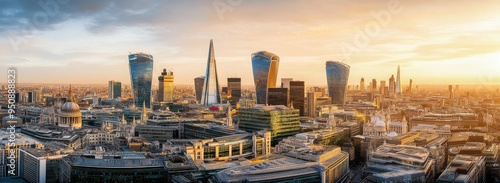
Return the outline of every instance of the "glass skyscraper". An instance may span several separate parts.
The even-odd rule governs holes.
[[[272,53],[265,51],[261,51],[252,54],[251,57],[252,61],[252,65],[256,94],[256,99],[257,104],[267,104],[268,90],[270,88],[276,88],[277,77],[279,64],[279,57]]]
[[[204,82],[205,76],[199,76],[194,79],[195,89],[196,100],[200,103],[201,101],[201,97],[203,89]]]
[[[163,69],[163,71],[159,77],[158,78],[159,82],[158,99],[159,102],[167,102],[172,103],[173,101],[173,94],[174,82],[174,78],[173,71],[168,71],[167,73],[166,69]]]
[[[210,40],[209,51],[207,63],[206,73],[201,98],[201,104],[205,105],[209,105],[219,103],[221,103],[220,90],[218,80],[217,70],[215,57],[214,53],[213,40]]]
[[[332,104],[343,105],[344,105],[345,99],[345,95],[348,81],[350,66],[344,63],[336,61],[327,61],[326,64],[326,71],[327,81],[329,96],[331,98]]]
[[[121,82],[116,81],[112,80],[108,82],[108,98],[111,99],[115,99],[121,97]]]
[[[128,56],[129,60],[130,73],[131,77],[132,94],[135,106],[142,106],[144,102],[147,108],[151,107],[152,80],[153,68],[153,56],[148,54],[142,53],[137,53],[135,54],[131,54]]]

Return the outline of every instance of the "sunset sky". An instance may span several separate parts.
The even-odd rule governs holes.
[[[10,67],[18,68],[18,83],[106,84],[108,80],[116,80],[126,84],[130,83],[127,55],[131,52],[144,52],[154,55],[154,79],[158,76],[163,68],[173,69],[176,84],[193,84],[194,78],[205,74],[209,42],[213,38],[220,84],[225,86],[227,77],[241,77],[244,85],[253,84],[250,55],[255,52],[265,50],[276,54],[281,58],[278,78],[287,77],[305,81],[307,85],[326,85],[325,62],[329,60],[343,61],[351,66],[349,84],[358,84],[361,77],[387,81],[391,74],[396,74],[397,65],[401,65],[402,80],[405,85],[411,79],[418,84],[500,84],[500,0],[419,1],[413,0],[348,0],[322,1],[300,0],[256,0],[140,1],[64,0],[40,0],[50,6],[39,5],[36,1],[14,1],[0,0],[0,74]],[[0,83],[6,83],[6,77],[1,76]]]

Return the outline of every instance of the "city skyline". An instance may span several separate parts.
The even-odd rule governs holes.
[[[367,2],[362,5],[354,2],[336,1],[332,3],[273,1],[263,7],[257,2],[243,1],[235,5],[222,1],[225,6],[214,6],[213,2],[156,2],[156,6],[140,7],[132,6],[134,2],[71,2],[67,4],[58,4],[58,11],[47,15],[47,22],[35,22],[33,18],[39,12],[44,12],[44,8],[35,3],[7,2],[0,10],[5,17],[0,28],[0,47],[1,71],[14,66],[18,69],[18,83],[47,83],[106,84],[110,79],[130,84],[126,54],[144,51],[156,57],[153,75],[158,76],[163,68],[172,68],[176,73],[175,84],[192,84],[194,78],[204,74],[206,54],[206,41],[213,38],[218,44],[219,78],[240,77],[243,85],[253,85],[250,54],[259,50],[268,50],[280,56],[280,67],[277,78],[291,78],[306,81],[307,85],[326,85],[323,65],[326,60],[339,60],[351,66],[350,85],[359,83],[359,78],[385,80],[395,73],[395,66],[401,65],[403,87],[412,78],[415,85],[426,84],[500,84],[500,74],[494,70],[500,67],[498,59],[500,55],[495,48],[500,46],[500,24],[496,21],[500,16],[496,11],[500,7],[500,3],[495,1],[485,1],[478,5],[472,1],[457,3],[447,2],[419,3],[407,1],[377,1]],[[359,32],[370,35],[365,46],[354,40]],[[251,16],[262,11],[271,13],[261,16]],[[27,30],[28,23],[36,24],[35,28]],[[489,39],[474,39],[479,34]],[[1,78],[0,83],[6,83],[6,78]],[[154,80],[152,85],[158,85],[158,81]],[[219,7],[230,7],[223,11]],[[188,9],[193,11],[180,11]]]

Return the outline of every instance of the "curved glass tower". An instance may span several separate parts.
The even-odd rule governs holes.
[[[329,96],[332,100],[332,104],[343,105],[344,105],[345,99],[345,95],[348,81],[350,66],[344,63],[336,61],[327,61],[326,64],[326,71],[327,81]]]
[[[144,102],[146,106],[148,108],[152,107],[151,106],[151,91],[152,85],[153,63],[153,56],[148,54],[142,53],[132,54],[128,55],[129,61],[130,72],[131,78],[132,94],[135,106],[142,106]]]
[[[209,105],[219,103],[221,103],[220,91],[219,88],[216,63],[214,52],[213,44],[213,40],[210,40],[209,51],[207,63],[206,73],[201,98],[201,104],[205,105]]]
[[[256,94],[256,99],[257,104],[267,104],[268,88],[276,88],[277,77],[279,64],[279,57],[272,53],[265,51],[261,51],[252,54],[251,57],[252,61],[252,65]]]

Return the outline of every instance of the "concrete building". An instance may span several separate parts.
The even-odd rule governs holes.
[[[30,183],[59,183],[59,161],[64,157],[68,154],[63,154],[53,153],[49,151],[45,150],[32,148],[28,147],[21,147],[19,150],[19,176],[25,180]]]
[[[480,156],[458,155],[452,160],[446,169],[439,177],[435,183],[448,183],[452,182],[473,183],[486,183],[485,164],[485,158]]]

